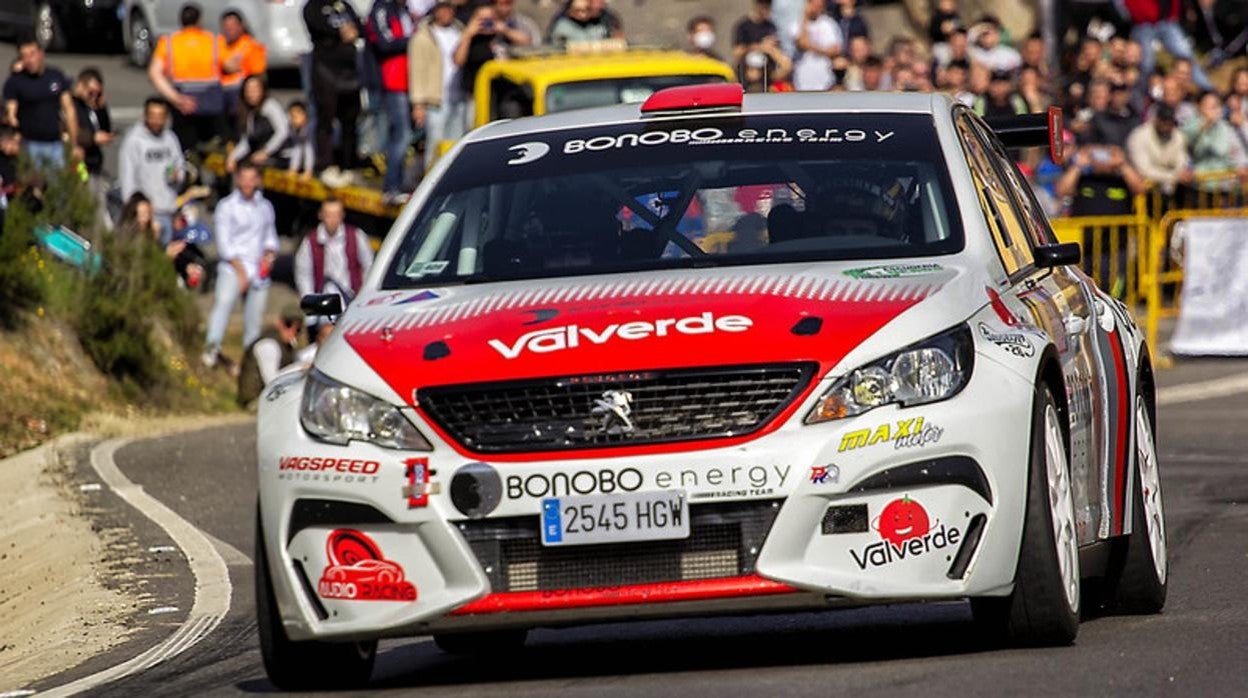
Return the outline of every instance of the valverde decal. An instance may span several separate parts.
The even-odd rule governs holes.
[[[861,570],[889,565],[902,560],[915,558],[956,545],[961,538],[962,532],[956,528],[946,526],[938,521],[934,527],[925,508],[918,502],[906,496],[888,503],[872,526],[879,534],[882,540],[869,544],[860,550],[850,549],[851,557]]]
[[[601,345],[613,340],[636,341],[673,334],[694,335],[718,332],[738,333],[747,331],[754,324],[750,318],[739,315],[714,316],[712,312],[704,312],[695,316],[659,319],[652,322],[638,321],[611,324],[595,329],[574,324],[533,331],[522,335],[511,344],[498,339],[489,339],[488,344],[507,359],[516,359],[522,352],[547,353],[577,348],[583,344]]]
[[[901,278],[911,276],[927,274],[944,270],[939,264],[915,264],[913,265],[882,265],[845,270],[843,274],[851,278],[861,279]]]
[[[393,601],[408,602],[417,600],[417,592],[413,584],[405,579],[404,570],[399,564],[384,558],[378,546],[368,535],[354,529],[338,529],[329,534],[326,545],[327,564],[318,583],[317,594],[323,598],[356,601]]]
[[[628,467],[620,469],[606,468],[547,473],[543,472],[524,475],[507,475],[504,481],[505,496],[509,499],[556,497],[571,495],[604,494],[660,489],[704,490],[690,493],[691,500],[771,495],[785,486],[793,468],[789,465],[693,468],[678,470],[662,470],[647,474],[636,468]]]
[[[278,480],[291,480],[354,483],[377,482],[381,462],[373,460],[326,457],[287,456],[279,459]]]
[[[874,445],[884,442],[891,442],[895,449],[920,447],[938,442],[943,435],[943,428],[926,422],[923,416],[880,425],[874,429],[869,428],[850,431],[843,435],[838,451],[843,452]]]
[[[1010,332],[1000,333],[993,331],[986,323],[979,322],[978,327],[980,333],[983,338],[995,344],[1009,353],[1019,357],[1032,357],[1035,353],[1035,346],[1030,337],[1020,332]]]
[[[826,369],[902,312],[935,292],[941,284],[921,278],[891,284],[763,271],[719,269],[635,275],[619,280],[552,279],[536,283],[520,283],[503,295],[490,284],[465,286],[450,296],[401,307],[403,312],[349,314],[341,326],[342,337],[398,395],[411,396],[415,389],[463,381],[484,382],[568,375],[591,375],[644,371],[659,365],[666,367],[765,363],[796,360],[817,361]],[[837,316],[837,333],[822,333],[817,342],[790,332],[794,322],[807,315],[826,316]],[[450,353],[434,361],[421,359],[423,350],[435,339],[444,342]],[[524,326],[535,318],[531,310],[559,308],[559,315],[547,324]],[[389,342],[380,332],[391,328]]]

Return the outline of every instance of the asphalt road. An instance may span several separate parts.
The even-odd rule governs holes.
[[[511,655],[469,660],[442,654],[427,637],[383,643],[369,692],[474,695],[751,695],[858,693],[934,696],[999,695],[1248,695],[1248,647],[1241,630],[1248,622],[1248,606],[1243,603],[1248,566],[1248,441],[1242,426],[1248,416],[1248,394],[1240,394],[1161,407],[1159,440],[1170,544],[1170,602],[1160,616],[1087,618],[1074,647],[1032,650],[983,648],[973,638],[964,604],[909,605],[785,615],[601,625],[533,633],[526,648]],[[103,687],[105,695],[231,695],[271,691],[261,665],[255,632],[250,557],[255,496],[254,436],[249,423],[131,444],[118,452],[116,460],[125,475],[218,541],[235,584],[230,613],[220,627],[191,650],[150,670]],[[139,612],[135,638],[117,650],[34,688],[47,688],[126,660],[168,633],[173,617],[161,615],[159,624]],[[189,609],[189,571],[175,560],[151,578],[149,605]],[[1200,361],[1181,364],[1160,374],[1162,387],[1248,373],[1248,361]],[[157,529],[136,528],[136,550],[168,542]],[[111,515],[128,515],[119,502]]]

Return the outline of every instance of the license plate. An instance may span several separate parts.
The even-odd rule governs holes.
[[[689,534],[689,512],[684,490],[579,496],[544,499],[542,503],[542,543],[547,546],[574,545],[688,538]]]

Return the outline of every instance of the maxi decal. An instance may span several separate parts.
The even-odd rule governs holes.
[[[874,429],[867,428],[847,432],[842,437],[838,453],[875,445],[882,442],[892,442],[895,449],[921,447],[938,442],[943,435],[943,428],[926,422],[924,417],[899,420],[895,424],[885,423]]]
[[[980,321],[978,328],[982,337],[986,340],[995,344],[1007,352],[1015,356],[1024,358],[1035,356],[1035,346],[1030,337],[1022,332],[996,332],[984,323]]]
[[[649,490],[685,489],[690,491],[690,500],[774,495],[784,487],[792,469],[790,465],[744,466],[699,468],[695,467],[678,470],[661,470],[647,474],[636,468],[630,467],[619,469],[608,468],[579,470],[570,472],[539,472],[526,475],[507,475],[504,482],[504,491],[507,499],[555,497]]]
[[[404,570],[398,563],[385,559],[376,543],[365,533],[351,529],[337,529],[329,534],[326,545],[327,563],[318,584],[317,593],[323,598],[356,601],[391,601],[408,602],[417,600],[417,593],[413,584],[405,579]]]
[[[881,540],[867,545],[860,550],[850,549],[851,557],[861,570],[884,566],[910,558],[917,558],[933,551],[955,546],[961,538],[962,532],[955,527],[948,527],[939,521],[932,521],[926,510],[918,501],[907,496],[889,502],[871,526],[879,533]]]

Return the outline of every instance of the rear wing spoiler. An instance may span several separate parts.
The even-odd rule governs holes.
[[[1061,164],[1064,156],[1062,111],[1060,107],[1050,106],[1047,112],[1021,115],[985,118],[985,123],[998,137],[1006,148],[1042,147],[1047,145],[1053,162]]]

